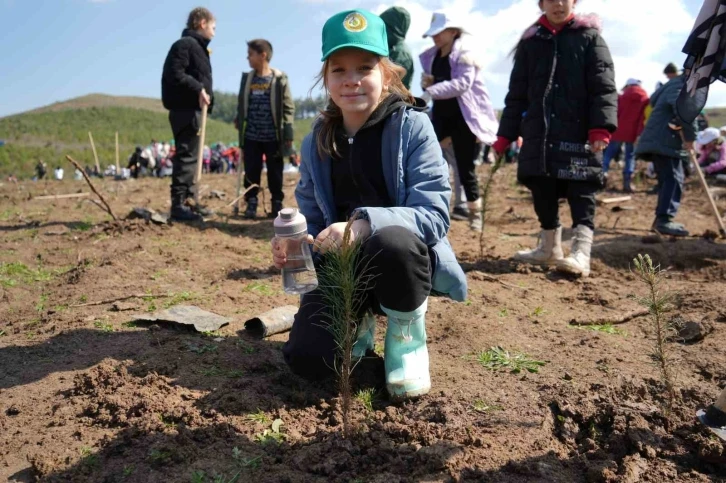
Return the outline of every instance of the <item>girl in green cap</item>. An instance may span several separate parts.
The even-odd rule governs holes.
[[[348,219],[353,215],[352,238],[360,241],[374,280],[361,310],[388,316],[384,353],[387,390],[392,397],[398,399],[420,396],[430,391],[429,359],[426,344],[425,317],[429,295],[433,293],[462,301],[466,299],[466,279],[446,238],[450,223],[448,170],[428,116],[414,106],[414,98],[403,85],[397,68],[389,59],[385,25],[379,17],[364,10],[350,10],[331,17],[323,28],[323,66],[319,77],[329,97],[326,107],[303,142],[301,151],[300,180],[295,193],[299,208],[307,220],[310,240],[318,254],[317,263],[324,263],[325,253],[340,246]],[[336,347],[332,336],[325,327],[325,311],[321,293],[316,290],[304,295],[287,343],[283,348],[285,359],[295,373],[309,377],[318,377],[332,373]],[[358,332],[353,356],[361,357],[374,348],[375,317],[365,317]],[[277,240],[272,239],[272,252],[275,265],[279,268],[286,262],[286,255]]]

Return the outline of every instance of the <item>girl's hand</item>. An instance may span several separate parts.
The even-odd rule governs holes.
[[[592,147],[592,151],[596,153],[601,152],[607,147],[607,143],[603,142],[605,141],[598,140],[593,143]]]
[[[330,250],[339,248],[342,245],[347,222],[339,222],[331,225],[321,232],[316,239],[314,245],[314,250],[323,254]],[[353,222],[351,226],[351,231],[350,242],[363,241],[369,237],[371,233],[370,223],[366,220],[358,219]]]
[[[284,242],[283,244],[279,238],[275,237],[271,239],[271,251],[272,253],[274,266],[278,269],[281,269],[287,262],[287,255]],[[314,241],[312,236],[308,235],[306,242],[309,244],[313,244]]]

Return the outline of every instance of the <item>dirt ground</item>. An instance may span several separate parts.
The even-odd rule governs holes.
[[[207,176],[202,184],[227,194],[226,200],[204,200],[222,214],[201,225],[154,225],[141,220],[126,220],[118,231],[89,199],[33,200],[33,196],[88,191],[84,182],[3,183],[0,192],[0,481],[101,482],[446,482],[450,481],[551,482],[726,481],[726,446],[696,422],[695,411],[712,403],[726,383],[726,243],[702,235],[715,225],[703,195],[691,179],[679,217],[695,236],[679,240],[647,238],[656,199],[646,193],[654,182],[641,180],[632,202],[598,208],[592,277],[580,281],[510,261],[515,250],[535,244],[538,228],[527,192],[516,184],[513,165],[497,173],[485,235],[484,255],[480,257],[479,240],[461,221],[452,223],[450,238],[469,280],[469,299],[465,304],[432,297],[427,322],[433,390],[419,400],[394,405],[385,398],[381,351],[386,322],[379,318],[377,356],[368,358],[355,375],[356,389],[375,388],[370,408],[357,399],[354,408],[355,435],[343,440],[334,382],[311,383],[294,376],[285,366],[280,349],[287,334],[260,341],[244,333],[244,320],[274,307],[298,301],[282,293],[280,276],[269,261],[270,220],[238,221],[225,206],[234,192],[233,176]],[[646,288],[630,271],[634,256],[647,253],[667,270],[663,286],[676,293],[674,315],[713,330],[699,343],[669,343],[676,362],[678,399],[668,417],[658,371],[650,360],[655,335],[646,316],[597,331],[571,326],[571,319],[616,318],[639,308],[632,296],[646,294]],[[119,182],[108,179],[97,182],[117,214],[127,215],[135,205],[168,210],[168,180],[149,179]],[[135,315],[181,303],[193,304],[234,320],[212,335],[176,329],[172,325],[135,323]],[[544,362],[536,372],[489,369],[479,363],[475,354],[495,346]],[[97,305],[76,305],[136,294],[164,295]],[[291,204],[296,177],[286,176],[286,193]],[[569,214],[562,205],[563,224],[569,228]],[[276,418],[283,421],[278,433],[271,429]]]

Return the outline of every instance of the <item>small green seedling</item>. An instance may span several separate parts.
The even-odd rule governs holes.
[[[517,374],[524,370],[533,373],[538,373],[540,368],[546,364],[545,362],[532,359],[527,355],[520,352],[512,353],[500,347],[492,347],[485,351],[481,351],[475,355],[476,360],[484,367],[491,370],[509,369],[511,373]]]
[[[376,390],[373,388],[360,389],[355,395],[354,398],[361,403],[362,406],[369,412],[373,412],[373,403],[376,398]]]
[[[482,413],[488,413],[494,411],[498,411],[504,408],[500,405],[490,404],[483,400],[477,398],[472,405],[472,408],[476,411]]]
[[[262,462],[262,457],[258,456],[253,458],[244,458],[241,452],[238,447],[234,447],[232,451],[232,456],[237,465],[243,468],[247,468],[256,469],[260,467]]]
[[[217,352],[218,346],[214,344],[209,344],[197,345],[191,342],[187,342],[187,349],[189,352],[193,352],[197,354],[204,354],[210,352]]]
[[[508,316],[509,314],[509,312],[507,308],[504,308],[498,312],[498,317],[503,318]]]
[[[111,324],[105,323],[101,321],[95,321],[93,326],[101,330],[106,333],[109,333],[114,332],[114,328]]]
[[[253,354],[256,350],[253,346],[239,339],[236,343],[237,347],[239,347],[244,354]]]
[[[281,426],[283,425],[283,421],[280,419],[275,419],[272,423],[271,428],[264,430],[264,432],[255,436],[255,440],[264,445],[270,444],[271,443],[278,444],[282,443],[285,439],[285,434],[280,431]]]
[[[0,330],[0,337],[8,335],[7,334],[5,330]]]
[[[249,421],[255,422],[261,424],[266,425],[271,423],[270,419],[262,410],[258,409],[256,413],[250,413],[244,418]]]
[[[533,311],[531,315],[533,317],[539,317],[544,315],[548,312],[543,308],[544,307],[538,306]]]
[[[92,453],[92,449],[87,446],[83,446],[80,451],[81,461],[84,466],[90,467],[94,467],[98,465],[98,456]]]
[[[130,476],[134,471],[135,468],[134,465],[126,465],[128,466],[124,466],[123,472],[123,476],[126,477]]]

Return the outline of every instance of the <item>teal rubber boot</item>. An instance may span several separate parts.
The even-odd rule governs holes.
[[[352,350],[352,357],[355,359],[360,359],[364,357],[368,350],[374,350],[374,338],[376,322],[375,315],[368,313],[362,318],[358,328],[355,341]]]
[[[417,397],[429,393],[431,386],[429,368],[429,357],[426,342],[425,320],[428,298],[420,307],[410,312],[398,312],[381,306],[382,310],[388,315],[388,325],[385,339],[384,358],[387,391],[392,399],[397,400]]]

